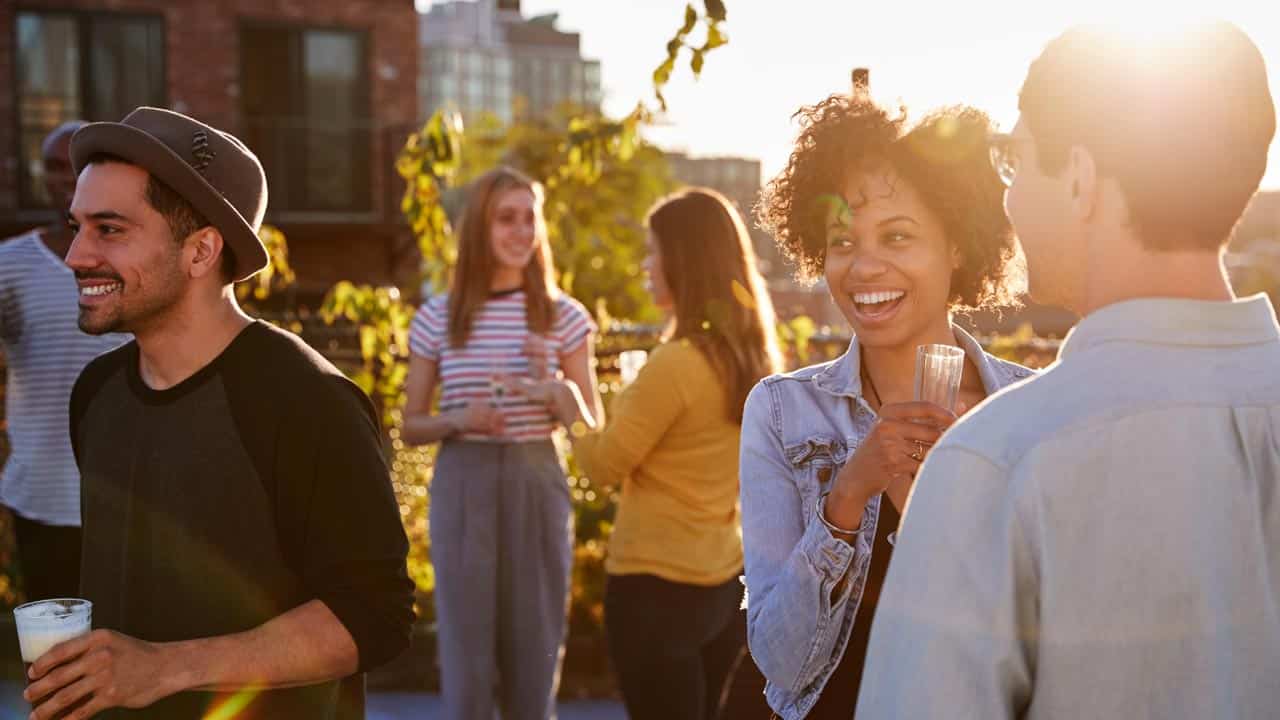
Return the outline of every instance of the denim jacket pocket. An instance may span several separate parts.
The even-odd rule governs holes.
[[[787,455],[794,469],[794,477],[802,499],[802,509],[806,528],[814,519],[814,512],[817,501],[821,494],[830,490],[837,473],[847,459],[849,452],[845,440],[826,436],[812,436],[803,443],[788,448]]]

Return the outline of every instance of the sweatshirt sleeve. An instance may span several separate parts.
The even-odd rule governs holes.
[[[359,389],[343,378],[329,378],[308,401],[304,412],[312,421],[287,424],[281,432],[310,436],[293,438],[278,460],[286,507],[279,511],[297,514],[290,523],[295,546],[291,555],[305,586],[335,614],[351,635],[358,649],[360,671],[367,671],[392,659],[407,647],[413,619],[413,583],[408,577],[406,563],[408,544],[382,449],[382,439],[372,405]]]
[[[683,352],[701,352],[691,347],[674,347],[664,345],[653,351],[648,362],[642,367],[635,380],[616,397],[609,411],[609,422],[604,429],[578,438],[574,445],[575,457],[593,483],[603,486],[616,486],[632,473],[650,453],[685,409],[686,403],[682,385],[688,359]]]

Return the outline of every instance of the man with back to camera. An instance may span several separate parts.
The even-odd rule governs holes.
[[[1280,488],[1280,330],[1266,296],[1235,299],[1222,263],[1224,246],[1264,174],[1276,116],[1262,57],[1250,39],[1234,25],[1211,22],[1138,39],[1113,30],[1076,27],[1050,43],[1031,67],[1020,95],[1021,117],[1011,135],[993,139],[993,161],[1009,185],[1005,205],[1026,253],[1031,292],[1038,300],[1071,308],[1083,315],[1048,372],[994,396],[947,433],[926,461],[911,497],[878,611],[857,711],[858,718],[1272,718],[1280,707]]]
[[[85,702],[67,717],[197,719],[219,711],[238,718],[307,719],[363,717],[363,672],[392,658],[408,644],[413,591],[405,567],[407,544],[382,451],[376,418],[367,396],[297,337],[245,316],[235,301],[233,282],[256,274],[268,261],[257,234],[266,207],[267,185],[258,160],[237,138],[174,112],[141,107],[119,123],[95,123],[82,128],[72,140],[72,157],[80,179],[70,214],[76,235],[66,259],[80,284],[79,325],[87,332],[131,331],[137,340],[93,361],[80,376],[71,400],[71,435],[83,480],[84,533],[83,596],[94,603],[94,633],[56,647],[32,665],[27,700],[44,700],[32,717],[51,718],[75,703]]]
[[[73,238],[66,221],[77,181],[70,162],[70,140],[84,122],[70,120],[53,130],[42,142],[42,177],[51,205],[58,214],[55,222],[0,243],[0,349],[4,353],[7,377],[5,417],[12,449],[0,475],[0,501],[11,510],[25,595],[29,600],[74,596],[78,593],[81,549],[80,508],[80,479],[67,433],[69,395],[76,379],[87,362],[129,339],[124,335],[88,335],[77,328],[75,300],[78,293],[74,277],[63,261]]]

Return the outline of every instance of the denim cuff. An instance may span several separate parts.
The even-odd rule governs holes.
[[[847,572],[854,559],[859,553],[869,551],[865,540],[866,532],[862,529],[855,535],[852,544],[835,537],[817,517],[809,524],[801,541],[804,554],[810,564],[827,580],[835,582],[842,578]],[[816,512],[822,512],[820,506]]]

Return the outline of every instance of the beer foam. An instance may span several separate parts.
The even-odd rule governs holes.
[[[65,627],[54,630],[27,630],[19,634],[20,649],[23,663],[33,663],[56,645],[89,632],[90,626],[88,619],[77,619],[77,621],[70,623]]]
[[[75,612],[60,603],[54,602],[46,602],[32,608],[27,612],[26,617],[43,619],[48,618],[60,618],[69,616]]]
[[[52,600],[35,603],[17,608],[14,613],[23,663],[32,663],[53,647],[63,642],[88,633],[91,629],[91,604],[77,600],[75,605],[67,601]]]

